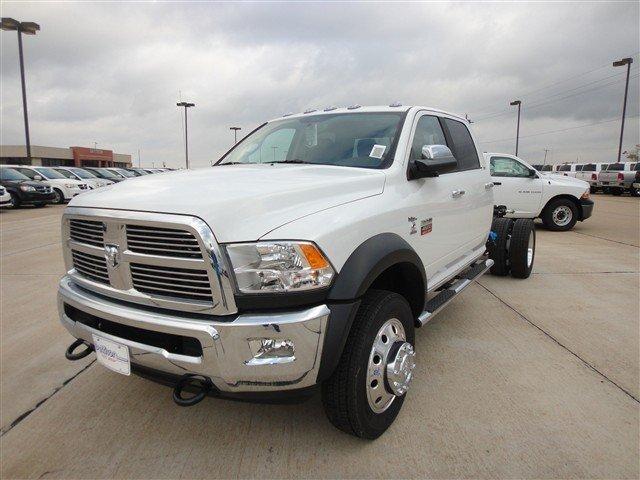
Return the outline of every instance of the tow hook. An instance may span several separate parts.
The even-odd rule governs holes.
[[[176,404],[180,406],[186,407],[195,405],[203,400],[208,393],[213,390],[213,383],[210,378],[196,374],[184,374],[178,381],[173,390],[173,399]],[[196,394],[187,398],[182,396],[183,389],[189,389],[187,390]]]
[[[69,360],[74,361],[79,360],[87,356],[93,352],[94,348],[92,345],[81,339],[76,339],[67,349],[65,353],[65,357]],[[84,345],[86,348],[78,353],[73,353],[80,345]]]

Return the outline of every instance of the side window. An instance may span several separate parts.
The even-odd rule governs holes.
[[[72,173],[66,170],[60,169],[56,169],[57,173],[58,172],[67,178],[72,179],[74,179],[75,178]]]
[[[423,145],[447,145],[443,130],[442,129],[437,117],[426,115],[419,118],[416,128],[411,149],[411,159],[420,159]]]
[[[444,122],[449,132],[453,144],[451,149],[458,162],[459,170],[467,170],[480,168],[480,164],[475,145],[467,127],[462,123],[445,117]]]
[[[36,172],[30,169],[24,168],[16,168],[14,169],[18,171],[22,174],[26,176],[30,179],[33,180],[34,178],[37,174]]]
[[[529,169],[519,162],[513,159],[505,157],[491,157],[490,164],[490,172],[491,176],[500,177],[530,177]]]
[[[247,163],[263,163],[286,160],[288,151],[290,147],[295,134],[296,130],[292,128],[284,128],[275,131],[266,136],[259,148],[247,156]]]

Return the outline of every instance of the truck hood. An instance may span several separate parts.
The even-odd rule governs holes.
[[[579,189],[584,190],[589,188],[589,183],[585,181],[572,177],[562,175],[554,174],[547,174],[542,176],[543,178],[552,182],[552,184],[559,186],[572,187]]]
[[[220,243],[258,240],[262,236],[274,229],[302,217],[339,205],[382,193],[386,177],[383,171],[370,169],[317,165],[273,164],[249,164],[222,166],[197,170],[169,172],[158,175],[148,175],[134,178],[75,197],[68,205],[76,207],[103,208],[190,215],[199,217],[208,223]]]

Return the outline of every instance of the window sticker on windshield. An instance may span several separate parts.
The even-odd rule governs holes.
[[[381,145],[375,144],[372,148],[371,153],[370,151],[369,157],[374,158],[381,159],[386,149],[386,145]]]
[[[318,126],[317,122],[312,124],[305,125],[305,145],[308,147],[314,147],[318,145]]]

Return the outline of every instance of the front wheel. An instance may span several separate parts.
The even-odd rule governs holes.
[[[576,206],[571,200],[564,198],[560,198],[549,202],[543,211],[541,216],[543,223],[548,229],[556,231],[563,231],[572,230],[578,219],[578,210]]]
[[[414,318],[408,303],[402,296],[392,292],[380,290],[372,290],[366,293],[356,315],[339,363],[334,373],[322,386],[322,399],[325,411],[332,424],[345,432],[362,438],[375,439],[385,432],[395,419],[401,408],[411,381],[415,364],[414,337]]]
[[[10,193],[11,198],[10,203],[11,201],[10,205],[14,208],[16,208],[20,207],[21,203],[21,202],[18,196],[13,193]]]
[[[61,190],[57,189],[53,189],[54,196],[53,203],[58,204],[63,204],[65,200],[64,194],[63,194]]]

